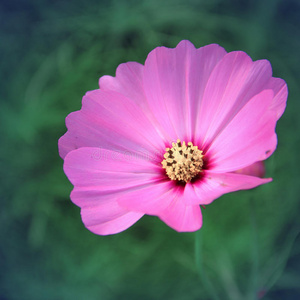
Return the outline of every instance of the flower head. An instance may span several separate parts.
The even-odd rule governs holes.
[[[67,133],[59,139],[59,152],[64,161],[64,170],[74,187],[71,196],[72,201],[81,208],[82,219],[86,227],[94,233],[103,235],[118,233],[128,228],[145,214],[157,216],[168,225],[178,231],[196,231],[203,225],[200,205],[206,205],[226,193],[244,189],[249,189],[271,181],[271,178],[261,178],[264,173],[262,161],[266,159],[274,152],[277,142],[275,130],[276,123],[284,111],[287,97],[287,86],[282,79],[272,77],[272,68],[267,60],[252,61],[246,53],[238,51],[228,53],[220,46],[213,44],[197,49],[188,41],[182,41],[173,49],[158,47],[149,53],[144,65],[134,62],[122,63],[117,69],[115,77],[104,76],[99,79],[100,89],[88,92],[83,98],[81,110],[71,113],[66,119]]]

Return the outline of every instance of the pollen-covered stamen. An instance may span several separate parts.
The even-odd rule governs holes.
[[[202,157],[203,159],[202,151],[197,148],[199,147],[194,146],[192,142],[188,142],[186,146],[185,141],[181,142],[179,138],[176,143],[172,143],[172,148],[166,148],[166,152],[163,157],[165,158],[162,162],[162,166],[166,171],[166,173],[171,180],[175,180],[179,181],[190,182],[193,177],[194,177],[202,171],[203,162]]]

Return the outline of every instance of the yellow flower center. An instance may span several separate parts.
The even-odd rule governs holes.
[[[171,180],[183,181],[187,183],[198,174],[202,171],[203,162],[202,157],[203,159],[202,151],[197,148],[199,147],[194,146],[192,142],[188,142],[186,146],[185,141],[181,142],[179,138],[176,143],[172,143],[173,148],[166,148],[166,152],[164,155],[165,159],[161,162],[163,167],[166,171],[166,173]]]

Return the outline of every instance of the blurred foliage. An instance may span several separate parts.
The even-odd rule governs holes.
[[[1,104],[0,115],[1,153],[0,268],[0,300],[43,299],[147,299],[249,299],[292,300],[300,298],[300,283],[299,196],[299,110],[300,24],[300,4],[298,0],[232,1],[210,0],[167,0],[93,1],[8,0],[0,2]],[[69,194],[72,187],[63,173],[61,160],[57,151],[57,140],[66,130],[63,120],[67,114],[81,107],[81,98],[86,91],[97,88],[99,77],[106,74],[113,75],[118,64],[128,61],[144,62],[149,51],[160,45],[174,47],[181,39],[189,39],[198,47],[211,43],[218,43],[230,51],[239,49],[245,51],[254,59],[268,58],[271,62],[275,76],[285,78],[289,87],[288,108],[277,126],[279,144],[276,152],[267,162],[268,176],[275,178],[272,183],[253,190],[223,196],[204,210],[204,227],[197,233],[177,233],[155,218],[146,216],[131,228],[121,234],[103,237],[92,234],[82,226],[78,208],[69,201]],[[195,252],[198,260],[195,266]]]

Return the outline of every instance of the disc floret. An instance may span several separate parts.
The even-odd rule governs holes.
[[[192,142],[185,143],[185,141],[181,142],[181,140],[177,138],[177,142],[172,142],[172,148],[166,148],[166,152],[164,155],[164,159],[162,162],[162,166],[166,171],[166,173],[171,180],[183,181],[187,183],[188,182],[202,171],[203,163],[203,159],[202,151],[198,149],[198,146],[194,146]]]

